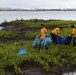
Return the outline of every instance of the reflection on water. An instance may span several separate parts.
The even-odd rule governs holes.
[[[62,75],[76,75],[76,72],[67,72],[69,73],[65,73]]]

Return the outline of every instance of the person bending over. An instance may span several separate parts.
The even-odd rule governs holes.
[[[76,46],[76,29],[74,25],[71,25],[72,30],[73,42],[73,46]]]
[[[47,29],[45,28],[44,24],[39,25],[41,26],[41,34],[39,35],[40,37],[40,41],[38,47],[40,48],[41,47],[41,43],[45,38],[47,33]]]
[[[53,44],[57,44],[57,35],[60,35],[60,31],[62,30],[62,27],[58,27],[54,29],[53,29],[51,33],[51,36]]]

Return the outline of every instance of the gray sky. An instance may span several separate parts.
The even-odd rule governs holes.
[[[47,9],[48,7],[48,9],[55,8],[63,8],[61,9],[66,8],[76,8],[76,0],[0,0],[0,7],[4,7],[17,8],[31,9],[40,8],[38,9],[43,8]]]

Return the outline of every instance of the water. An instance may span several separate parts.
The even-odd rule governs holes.
[[[76,72],[70,72],[69,73],[65,73],[62,75],[76,75]]]
[[[0,27],[0,31],[1,30],[5,27]]]
[[[51,19],[56,19],[69,20],[76,20],[76,11],[0,11],[0,23],[4,22],[5,20],[8,21],[12,21],[18,19],[20,20],[22,17],[24,20],[29,19],[42,19],[46,20]]]

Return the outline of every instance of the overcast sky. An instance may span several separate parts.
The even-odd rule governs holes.
[[[61,9],[66,8],[76,8],[76,0],[0,0],[0,7],[4,7],[17,8],[31,9],[35,9],[35,8],[39,9],[43,8],[47,9],[48,8],[49,9],[54,8],[52,9],[57,8],[63,8]]]

